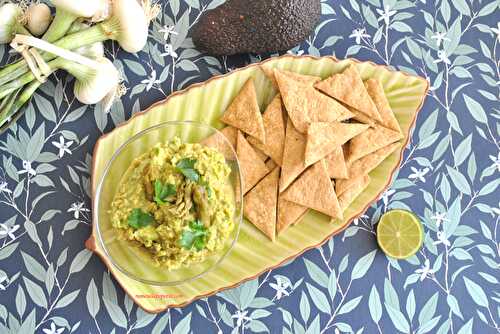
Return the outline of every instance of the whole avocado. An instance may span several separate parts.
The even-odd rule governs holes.
[[[289,50],[309,36],[319,21],[321,14],[321,7],[320,0],[228,0],[227,2],[203,15],[193,29],[193,41],[197,47],[213,55],[230,55],[242,53],[263,53]]]

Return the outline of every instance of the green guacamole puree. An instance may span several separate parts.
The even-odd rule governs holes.
[[[201,261],[224,248],[225,243],[234,227],[233,217],[234,211],[234,193],[229,182],[230,168],[226,163],[223,155],[215,149],[197,144],[183,144],[178,137],[167,143],[156,145],[148,152],[134,160],[123,177],[111,206],[112,225],[119,231],[119,236],[144,249],[149,253],[154,264],[169,269],[174,269]]]

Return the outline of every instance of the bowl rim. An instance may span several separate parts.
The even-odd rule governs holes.
[[[168,282],[160,282],[141,278],[127,270],[115,262],[112,256],[110,255],[106,246],[101,232],[99,214],[95,214],[96,229],[97,238],[105,256],[109,261],[112,266],[128,277],[141,283],[156,286],[176,286],[182,284],[191,282],[200,278],[219,267],[225,258],[227,258],[235,246],[239,237],[241,226],[243,219],[243,194],[242,187],[239,187],[239,195],[235,189],[235,194],[239,201],[235,201],[235,217],[237,221],[235,223],[236,227],[235,235],[228,248],[216,262],[205,270],[195,275],[185,279]],[[190,120],[188,121],[166,121],[144,129],[132,136],[119,146],[105,166],[102,176],[99,181],[95,193],[95,201],[97,205],[97,211],[99,211],[100,201],[104,183],[113,163],[116,159],[128,145],[144,135],[150,132],[166,126],[189,125],[206,128],[214,132],[212,134],[219,134],[230,148],[235,160],[238,172],[238,181],[242,184],[243,180],[239,161],[237,154],[232,145],[220,130],[208,124]]]

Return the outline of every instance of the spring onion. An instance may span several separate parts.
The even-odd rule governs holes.
[[[55,42],[54,45],[69,50],[73,50],[85,45],[111,40],[117,41],[124,50],[128,52],[135,53],[143,49],[147,41],[148,33],[148,28],[150,21],[156,17],[160,10],[159,6],[151,3],[150,0],[142,0],[142,5],[135,0],[114,0],[112,3],[112,14],[108,19],[82,31],[68,35]],[[22,60],[7,66],[0,70],[0,85],[16,79],[29,71],[26,61]],[[54,55],[45,53],[42,58],[46,61],[54,59]],[[56,18],[50,26],[56,25],[57,14]]]
[[[35,36],[40,36],[46,32],[52,20],[52,17],[50,9],[46,4],[40,3],[32,4],[27,8],[25,14],[26,18],[26,22],[28,30]]]
[[[91,18],[96,15],[101,15],[102,12],[106,10],[108,0],[87,0],[83,1],[65,0],[52,0],[53,5],[56,7],[56,14],[53,22],[43,37],[43,39],[52,42],[57,40],[67,33],[73,23],[79,18]]]
[[[17,5],[11,3],[7,3],[0,7],[0,44],[10,43],[16,34],[20,33],[30,35],[29,31],[21,24],[24,20],[24,14],[22,9]]]

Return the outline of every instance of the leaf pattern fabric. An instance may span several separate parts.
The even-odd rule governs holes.
[[[109,54],[125,79],[128,93],[105,114],[100,106],[81,106],[73,98],[71,79],[62,73],[43,84],[26,109],[23,117],[0,138],[0,333],[250,333],[460,333],[498,333],[500,324],[499,263],[500,251],[499,220],[500,146],[499,81],[500,33],[498,0],[366,0],[321,0],[323,19],[312,35],[289,53],[360,58],[428,78],[431,88],[402,161],[402,166],[390,189],[343,233],[292,261],[236,288],[197,301],[182,309],[172,309],[157,315],[148,314],[138,308],[115,282],[99,259],[83,247],[91,228],[89,181],[93,146],[99,136],[172,92],[249,63],[263,60],[265,56],[214,57],[198,52],[190,37],[190,29],[203,13],[221,4],[224,0],[161,0],[163,12],[151,27],[151,35],[147,47],[136,55],[121,52],[116,44],[109,45]],[[407,261],[396,261],[385,256],[378,250],[374,233],[379,216],[391,208],[411,209],[420,217],[426,230],[423,249]],[[6,64],[14,58],[6,46],[0,46],[0,65]]]

